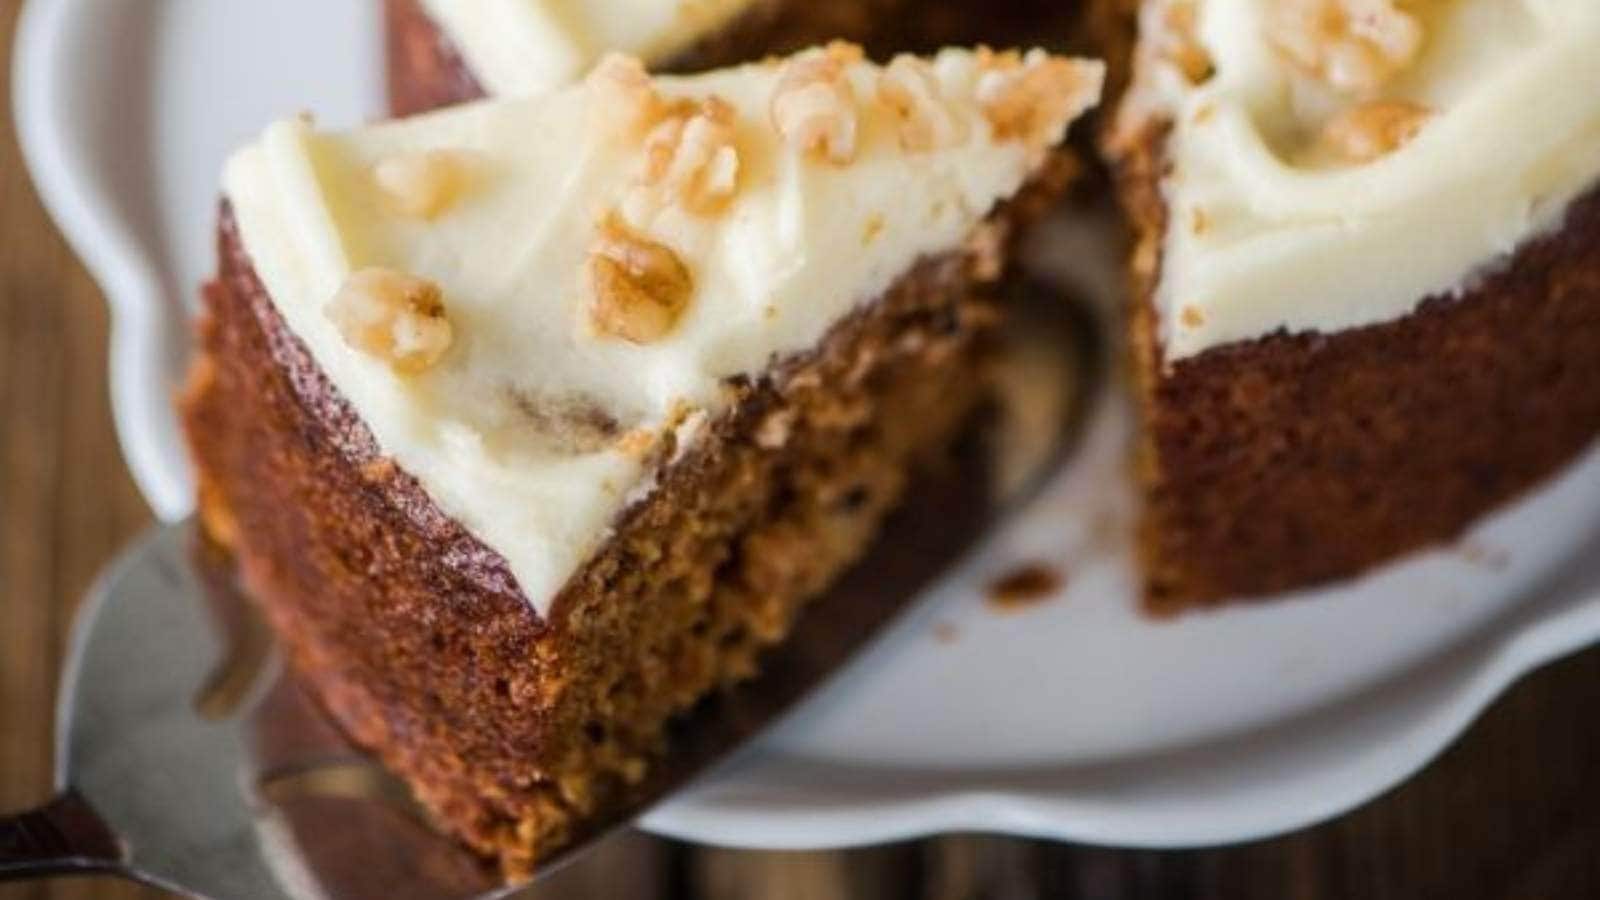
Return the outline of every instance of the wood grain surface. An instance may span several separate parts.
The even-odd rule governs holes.
[[[530,897],[751,898],[1228,898],[1323,900],[1435,897],[1534,900],[1600,897],[1600,650],[1593,650],[1529,677],[1507,695],[1432,767],[1392,793],[1337,821],[1295,835],[1239,847],[1182,852],[1129,852],[1005,838],[958,836],[848,852],[756,853],[690,847],[635,834],[619,837]],[[49,794],[52,698],[70,616],[95,574],[151,517],[124,470],[112,430],[107,396],[106,315],[98,291],[40,208],[21,163],[10,117],[9,51],[20,0],[0,0],[0,94],[8,99],[0,139],[0,810],[41,803]],[[0,898],[156,898],[160,892],[104,880],[68,879],[29,885],[0,885]]]

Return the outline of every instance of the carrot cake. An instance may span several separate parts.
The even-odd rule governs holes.
[[[876,67],[839,43],[788,59],[695,76],[650,78],[634,59],[608,56],[581,84],[524,98],[489,101],[347,132],[324,132],[302,118],[278,122],[227,164],[219,240],[220,276],[206,289],[200,351],[183,401],[207,531],[228,548],[304,679],[344,729],[406,779],[443,824],[517,876],[648,769],[668,720],[711,691],[756,672],[761,649],[782,640],[801,608],[861,554],[915,468],[950,444],[980,397],[974,347],[994,315],[980,288],[996,275],[1019,194],[1039,179],[1069,123],[1098,97],[1100,66],[1050,55],[951,51]]]
[[[1278,0],[1156,0],[1142,5],[1134,84],[1121,102],[1109,143],[1138,235],[1132,332],[1143,426],[1139,471],[1146,500],[1141,539],[1151,609],[1164,611],[1299,588],[1352,575],[1409,551],[1452,540],[1481,515],[1540,481],[1587,447],[1600,430],[1600,258],[1600,3],[1553,0]]]

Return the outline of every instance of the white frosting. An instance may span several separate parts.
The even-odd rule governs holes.
[[[1216,67],[1212,77],[1197,87],[1147,50],[1121,121],[1124,132],[1154,118],[1171,121],[1163,192],[1170,215],[1155,300],[1168,361],[1281,329],[1329,332],[1403,317],[1427,296],[1457,291],[1533,235],[1560,223],[1566,206],[1600,176],[1600,3],[1593,0],[1447,0],[1402,6],[1418,10],[1426,35],[1417,60],[1373,96],[1340,97],[1287,62],[1264,38],[1264,21],[1273,0],[1198,0],[1198,37]],[[1367,164],[1308,163],[1307,144],[1340,105],[1369,99],[1408,100],[1434,111],[1411,142]],[[1153,3],[1143,20],[1146,40],[1161,30],[1162,8]]]
[[[607,51],[623,52],[652,61],[670,58],[703,37],[715,33],[753,5],[757,0],[423,0],[423,7],[459,51],[481,86],[492,95],[517,95],[563,85],[582,75]]]
[[[933,62],[936,79],[968,134],[961,143],[917,155],[902,151],[890,112],[874,103],[876,68],[861,62],[848,70],[861,107],[860,156],[846,167],[811,161],[781,142],[768,117],[777,65],[750,66],[691,78],[657,80],[665,96],[721,96],[737,109],[741,188],[730,207],[715,218],[695,217],[671,205],[637,227],[676,251],[692,271],[696,290],[679,325],[662,340],[640,345],[591,333],[585,264],[598,219],[629,193],[638,167],[639,141],[610,135],[587,116],[585,86],[517,99],[481,103],[345,133],[322,133],[300,120],[281,121],[228,163],[224,185],[255,268],[285,320],[370,428],[382,450],[418,479],[441,509],[506,559],[524,593],[540,612],[604,537],[620,509],[652,488],[654,473],[617,444],[567,447],[526,410],[600,409],[626,431],[679,423],[679,449],[727,403],[724,378],[761,372],[774,359],[813,347],[831,326],[889,286],[920,258],[959,247],[995,204],[1018,190],[1041,159],[1038,148],[995,138],[975,99],[980,66],[970,52],[946,51]],[[438,365],[410,377],[347,345],[323,310],[351,272],[374,265],[412,273],[439,283],[456,339]],[[432,222],[392,213],[373,183],[372,170],[381,159],[426,149],[467,151],[482,170],[460,203]],[[1098,67],[1084,64],[1089,90],[1097,94]]]

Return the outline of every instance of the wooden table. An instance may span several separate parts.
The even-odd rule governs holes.
[[[1532,676],[1506,696],[1451,751],[1404,787],[1335,822],[1284,838],[1233,848],[1186,852],[1128,852],[1004,838],[958,836],[850,852],[761,853],[695,848],[630,833],[531,895],[539,897],[877,898],[1150,897],[1261,898],[1528,898],[1600,897],[1600,652],[1598,648]],[[111,428],[106,369],[107,316],[96,288],[42,212],[23,169],[9,117],[9,51],[19,0],[0,0],[0,30],[6,55],[0,62],[0,92],[8,100],[0,138],[0,810],[32,805],[47,796],[50,782],[52,698],[72,610],[96,573],[151,517],[124,470]],[[0,886],[0,898],[155,897],[159,892],[107,881],[77,879],[27,886]]]

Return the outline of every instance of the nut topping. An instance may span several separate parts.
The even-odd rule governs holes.
[[[855,95],[846,69],[862,58],[860,47],[836,41],[825,49],[812,51],[796,57],[787,64],[775,89],[770,106],[772,122],[788,144],[816,159],[839,165],[849,164],[856,156],[859,118]]]
[[[382,268],[366,268],[352,274],[323,310],[349,346],[361,352],[385,361],[401,373],[414,374],[433,366],[450,347],[453,337],[452,326],[446,317],[440,287],[429,280]]]
[[[1214,61],[1199,40],[1197,34],[1198,14],[1195,0],[1174,0],[1163,9],[1162,20],[1163,29],[1155,43],[1155,52],[1176,67],[1191,84],[1202,84],[1214,73]]]
[[[1041,50],[1030,51],[1024,58],[1013,50],[998,54],[985,50],[979,56],[980,74],[977,85],[977,98],[998,140],[1020,140],[1035,147],[1045,147],[1057,141],[1066,125],[1094,103],[1099,94],[1102,70],[1098,64],[1055,57]]]
[[[1342,161],[1352,163],[1370,162],[1397,150],[1417,135],[1432,114],[1428,108],[1409,101],[1396,100],[1366,103],[1347,110],[1330,120],[1322,130],[1320,144]]]
[[[1290,61],[1341,92],[1362,93],[1379,88],[1416,58],[1423,39],[1422,27],[1416,18],[1398,8],[1394,0],[1276,0],[1271,6],[1266,28],[1268,41]]]
[[[590,96],[589,108],[591,118],[615,133],[638,133],[654,125],[666,111],[666,103],[659,95],[642,62],[638,58],[610,52],[599,61],[584,81]]]
[[[475,161],[469,152],[458,150],[437,149],[389,156],[377,163],[373,170],[373,179],[392,206],[406,216],[431,220],[446,212],[456,204],[469,187],[472,179]]]
[[[671,331],[687,306],[693,292],[693,279],[688,269],[672,249],[634,232],[614,213],[602,220],[592,245],[588,268],[593,297],[590,312],[591,322],[597,333],[641,344],[650,343],[663,337]]]
[[[940,85],[929,63],[913,56],[901,55],[894,58],[881,74],[878,83],[878,97],[881,103],[894,114],[897,121],[900,145],[906,152],[917,153],[959,144],[968,138],[968,127],[946,101]]]
[[[642,181],[647,186],[664,188],[670,198],[695,215],[710,216],[722,212],[737,192],[740,160],[736,144],[736,110],[721,98],[713,96],[697,104],[686,102],[652,129],[644,143],[645,166]]]

